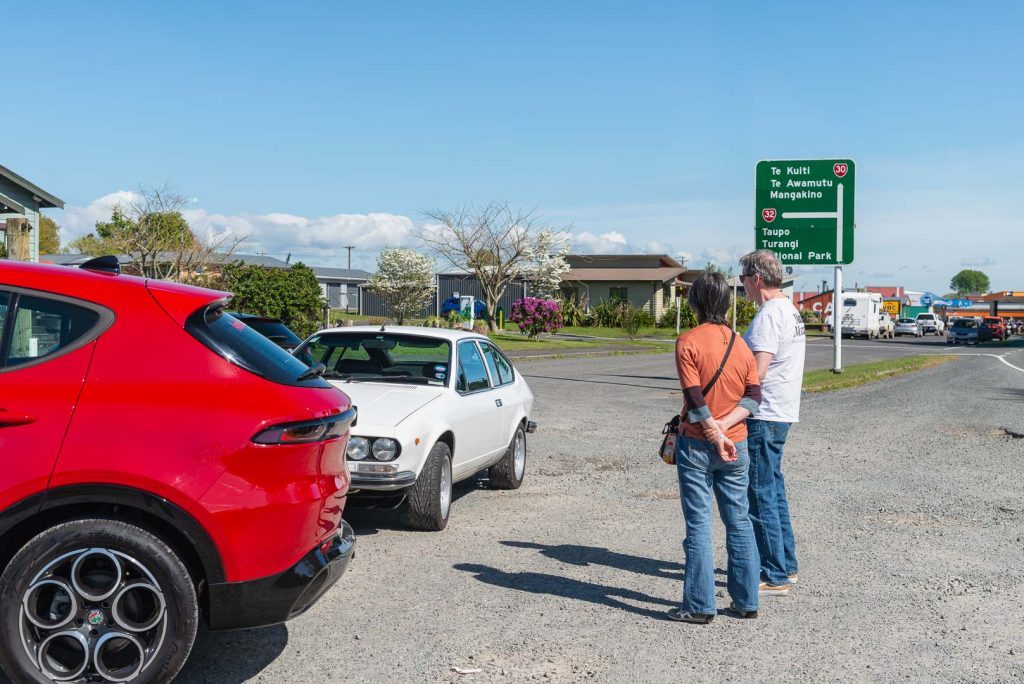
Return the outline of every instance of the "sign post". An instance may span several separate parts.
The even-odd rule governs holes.
[[[833,297],[834,372],[842,373],[841,354],[842,320],[841,314],[842,266],[854,261],[854,197],[855,163],[849,159],[765,160],[756,164],[755,205],[756,248],[774,251],[784,265],[835,266]]]

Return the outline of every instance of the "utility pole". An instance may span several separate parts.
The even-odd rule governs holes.
[[[346,246],[345,249],[348,250],[348,269],[351,270],[351,259],[352,251],[354,248],[354,246]]]

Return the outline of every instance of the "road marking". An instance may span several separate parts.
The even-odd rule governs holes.
[[[1004,364],[1024,374],[1024,369],[1009,362],[1003,357],[1012,352],[1007,352],[1001,355],[996,354],[972,352],[961,352],[959,353],[950,351],[948,352],[933,352],[931,355],[965,356],[973,356],[978,357],[982,356],[995,358]]]

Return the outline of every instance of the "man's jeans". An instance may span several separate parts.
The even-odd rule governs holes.
[[[682,609],[691,613],[717,614],[711,530],[711,501],[713,489],[721,518],[726,528],[726,547],[728,555],[728,590],[738,610],[751,611],[758,609],[758,559],[752,526],[748,514],[747,496],[749,459],[745,442],[736,443],[738,460],[726,463],[718,455],[716,446],[708,442],[679,436],[676,449],[676,462],[686,529],[684,547],[686,562]]]
[[[748,433],[749,467],[749,511],[760,556],[760,572],[762,580],[774,585],[788,584],[788,576],[797,573],[795,544],[781,464],[783,449],[790,427],[790,423],[750,419],[746,421]]]

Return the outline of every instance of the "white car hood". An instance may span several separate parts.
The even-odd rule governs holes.
[[[442,395],[446,391],[443,387],[386,383],[329,381],[335,386],[347,394],[358,409],[358,423],[366,422],[376,425],[397,425],[413,413]]]

